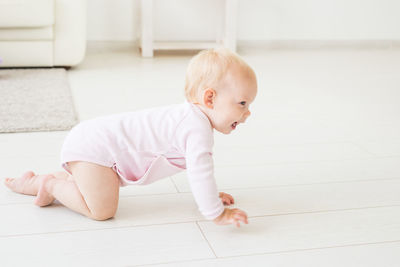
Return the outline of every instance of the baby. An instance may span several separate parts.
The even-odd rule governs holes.
[[[119,187],[127,185],[146,185],[186,169],[189,183],[195,200],[203,216],[219,225],[233,224],[239,227],[241,222],[248,224],[247,214],[243,210],[226,208],[223,206],[233,204],[235,199],[230,195],[222,192],[218,193],[214,177],[212,152],[213,144],[213,129],[225,134],[231,133],[240,123],[244,123],[250,114],[249,107],[256,97],[257,85],[255,73],[239,56],[225,48],[203,50],[190,61],[186,75],[185,93],[187,101],[181,104],[107,116],[81,122],[70,131],[64,142],[61,153],[61,164],[66,171],[56,172],[51,174],[37,175],[30,171],[17,178],[5,178],[5,185],[15,192],[36,196],[34,203],[41,207],[49,205],[56,199],[68,208],[95,220],[105,220],[114,216],[117,210],[119,197]]]

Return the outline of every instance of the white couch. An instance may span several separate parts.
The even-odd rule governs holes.
[[[86,0],[0,0],[0,57],[2,60],[0,67],[32,67],[73,66],[79,64],[84,57],[86,48]]]

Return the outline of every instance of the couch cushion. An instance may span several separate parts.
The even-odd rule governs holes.
[[[24,28],[0,28],[0,41],[24,41],[45,40],[53,40],[53,28],[52,26],[48,26],[46,27]]]
[[[32,27],[39,27],[53,25],[54,23],[54,0],[0,0],[0,28]]]
[[[18,41],[15,42],[11,41],[8,42],[0,42],[0,50],[2,54],[3,63],[0,66],[3,67],[24,67],[47,66],[53,66],[53,41],[28,41],[24,42]]]

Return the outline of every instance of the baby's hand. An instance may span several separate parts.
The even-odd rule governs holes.
[[[220,197],[224,205],[229,205],[234,204],[234,200],[232,196],[229,194],[222,192],[219,193],[219,199]]]
[[[246,224],[248,224],[247,214],[243,211],[238,209],[233,209],[225,208],[224,212],[221,215],[214,219],[214,221],[217,225],[221,225],[234,224],[238,227],[240,227],[240,223],[239,222],[241,221]]]

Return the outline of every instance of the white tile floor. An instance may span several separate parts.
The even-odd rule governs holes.
[[[120,205],[116,218],[103,222],[92,221],[57,204],[43,209],[32,205],[32,197],[15,194],[0,185],[0,266],[128,266],[149,265],[172,266],[361,266],[400,266],[400,49],[267,50],[260,48],[242,47],[240,53],[255,68],[259,82],[259,93],[252,109],[253,114],[246,125],[242,125],[230,136],[215,134],[215,159],[217,183],[221,191],[227,191],[236,198],[236,206],[248,212],[250,224],[237,229],[232,226],[217,226],[201,217],[191,195],[184,173],[145,187],[127,187],[121,189]],[[158,54],[154,59],[142,59],[133,45],[126,43],[90,43],[86,59],[79,67],[69,70],[69,77],[79,118],[83,120],[102,115],[180,102],[184,100],[182,92],[185,69],[191,54]],[[58,162],[60,147],[66,132],[0,134],[0,177],[16,176],[29,169],[39,172],[50,172],[59,169]]]

